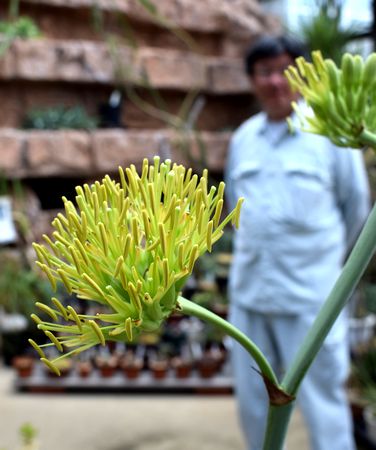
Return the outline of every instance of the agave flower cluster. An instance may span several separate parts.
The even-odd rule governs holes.
[[[366,133],[376,129],[376,54],[371,54],[364,62],[361,56],[347,53],[343,55],[340,68],[330,59],[324,59],[319,51],[314,51],[312,55],[312,63],[307,61],[302,57],[296,59],[296,66],[290,66],[285,73],[292,88],[301,93],[311,110],[305,109],[294,103],[294,108],[300,118],[303,130],[310,132],[327,136],[335,145],[348,147],[361,148],[367,144]]]
[[[65,214],[59,213],[52,223],[55,229],[51,238],[43,235],[46,245],[33,244],[38,258],[37,264],[46,274],[53,288],[62,282],[67,292],[107,310],[91,315],[80,314],[71,306],[65,306],[56,298],[52,298],[53,308],[38,302],[37,306],[51,318],[52,322],[43,321],[37,314],[32,316],[51,342],[40,346],[29,340],[44,362],[54,371],[58,372],[55,362],[59,359],[85,350],[97,344],[105,345],[107,340],[132,340],[133,335],[141,330],[149,331],[157,329],[163,320],[177,307],[177,298],[198,257],[207,251],[211,251],[213,244],[220,238],[227,223],[231,221],[237,225],[242,202],[241,198],[235,209],[220,223],[223,207],[224,182],[208,189],[207,171],[200,177],[180,165],[173,164],[168,160],[161,162],[157,156],[151,166],[145,159],[140,176],[133,165],[125,169],[119,169],[120,181],[116,182],[107,175],[101,182],[76,188],[76,206],[64,197]],[[63,354],[50,361],[43,350],[44,346],[54,346]]]

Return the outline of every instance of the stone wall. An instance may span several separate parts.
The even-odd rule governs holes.
[[[156,155],[186,164],[199,160],[197,137],[192,133],[182,135],[175,131],[163,129],[157,131],[151,130],[126,130],[116,129],[87,131],[60,130],[55,131],[26,131],[3,128],[0,132],[0,147],[2,155],[1,168],[12,178],[45,178],[57,176],[83,178],[100,177],[107,173],[115,175],[118,167],[133,164],[140,166],[144,157],[151,158]],[[215,133],[204,131],[199,134],[200,141],[206,148],[206,167],[215,173],[221,172],[230,134],[227,132]],[[184,153],[179,150],[180,145],[187,145],[190,150],[190,158],[186,157]]]
[[[255,110],[248,79],[244,74],[242,56],[250,41],[262,32],[275,32],[280,28],[276,20],[263,14],[256,0],[207,0],[203,3],[196,0],[154,0],[157,13],[150,14],[137,0],[20,0],[20,14],[33,17],[43,33],[40,38],[14,41],[0,59],[0,171],[8,178],[21,179],[29,188],[38,185],[37,196],[46,189],[52,197],[58,193],[54,192],[52,179],[62,180],[68,190],[72,190],[72,184],[116,173],[118,165],[139,164],[144,157],[151,157],[156,154],[200,168],[204,164],[220,178],[223,169],[230,132]],[[81,105],[91,114],[96,114],[100,105],[107,101],[115,86],[125,91],[120,128],[88,131],[29,131],[21,129],[26,112],[34,108]],[[182,137],[178,131],[184,125],[177,122],[176,117],[188,95],[199,99],[193,109],[200,105],[194,125],[199,132],[199,142],[205,147],[205,163],[199,159],[197,134],[187,133]],[[156,92],[163,102],[165,113],[160,115],[156,101]],[[7,2],[0,2],[0,18],[6,18]],[[182,139],[190,154],[188,160],[178,144]],[[94,27],[93,12],[101,19],[101,27]],[[116,37],[116,46],[110,45],[109,36]]]

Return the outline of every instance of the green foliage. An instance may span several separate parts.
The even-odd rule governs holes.
[[[19,433],[21,440],[22,446],[19,450],[37,450],[39,447],[36,442],[36,437],[38,433],[36,429],[32,424],[27,422],[27,423],[22,424],[20,428],[19,429]],[[5,450],[7,449],[1,448],[0,450]]]
[[[305,41],[310,51],[320,50],[325,58],[330,58],[339,63],[347,45],[356,35],[359,31],[353,26],[345,28],[341,26],[342,12],[342,2],[338,0],[316,0],[317,13],[312,15],[310,19],[301,21],[299,33],[300,38]]]
[[[72,107],[59,106],[43,109],[34,109],[27,113],[23,124],[23,128],[28,129],[50,130],[65,129],[84,129],[89,130],[94,129],[98,126],[98,121],[96,118],[89,116],[83,107],[79,106]]]
[[[0,21],[0,35],[4,35],[6,38],[11,39],[20,38],[27,39],[39,37],[41,36],[41,32],[39,28],[34,21],[34,20],[26,16],[22,16],[12,21],[8,20],[4,21]]]
[[[33,19],[27,16],[19,16],[19,0],[9,0],[8,19],[0,21],[0,57],[8,50],[14,40],[18,38],[25,39],[30,39],[40,37],[42,34],[38,26]]]
[[[5,312],[10,313],[19,313],[24,315],[28,318],[35,309],[34,304],[36,299],[46,299],[50,298],[52,292],[49,283],[39,275],[30,269],[24,267],[19,259],[14,256],[9,256],[4,251],[0,258],[0,307],[4,308]]]
[[[26,445],[28,445],[32,444],[37,434],[37,431],[32,424],[28,423],[24,423],[20,428],[20,434],[22,438],[22,442]]]

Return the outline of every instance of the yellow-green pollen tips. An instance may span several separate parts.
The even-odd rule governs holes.
[[[46,358],[46,356],[42,349],[40,347],[34,340],[30,339],[28,339],[28,341],[32,347],[36,350],[40,357],[41,358]]]
[[[63,347],[59,340],[58,340],[53,333],[47,330],[45,332],[46,335],[56,347],[60,352],[63,352]]]
[[[43,357],[39,359],[53,372],[58,376],[61,374],[59,368],[57,367],[50,361],[46,358]]]
[[[105,338],[100,328],[97,323],[93,320],[89,320],[88,322],[97,336],[102,346],[105,346]]]
[[[292,88],[300,93],[304,98],[309,108],[294,103],[293,106],[300,120],[302,129],[306,131],[327,136],[335,145],[347,147],[362,148],[368,143],[364,132],[372,132],[376,127],[376,54],[371,54],[364,62],[361,56],[347,53],[343,55],[340,68],[330,59],[324,60],[320,52],[312,52],[312,62],[308,62],[302,56],[296,60],[296,66],[290,66],[285,73]]]
[[[204,253],[211,250],[216,241],[222,236],[224,227],[229,223],[238,223],[242,199],[230,214],[221,221],[223,209],[224,183],[209,189],[207,171],[200,177],[182,166],[154,157],[154,165],[144,160],[140,176],[133,165],[125,169],[119,168],[119,181],[112,180],[108,175],[100,182],[76,188],[77,195],[74,203],[63,197],[65,214],[60,213],[53,223],[55,230],[51,237],[44,236],[44,245],[38,244],[34,246],[40,268],[46,273],[53,287],[64,286],[68,292],[90,303],[99,312],[95,315],[80,314],[71,306],[65,306],[56,298],[52,298],[52,306],[47,307],[38,302],[38,307],[52,322],[45,321],[34,315],[34,319],[51,342],[40,347],[32,343],[42,358],[46,359],[41,347],[53,346],[63,354],[50,361],[51,368],[56,360],[71,354],[76,354],[98,344],[104,345],[109,340],[131,340],[138,332],[157,329],[176,307],[177,298],[197,259]]]

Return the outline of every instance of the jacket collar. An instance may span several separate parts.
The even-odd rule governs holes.
[[[285,125],[281,134],[281,137],[287,134],[296,134],[301,133],[300,126],[301,125],[300,120],[294,110],[289,117],[292,123],[292,127],[290,127],[286,119],[276,123],[284,123]],[[259,123],[257,127],[257,132],[259,135],[263,135],[267,132],[268,128],[273,122],[269,121],[265,112],[261,112],[259,115]],[[300,109],[304,109],[308,107],[304,101],[301,99],[297,102]]]

